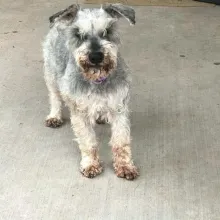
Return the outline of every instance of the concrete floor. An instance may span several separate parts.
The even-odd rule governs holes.
[[[122,51],[133,73],[132,116],[133,155],[141,174],[137,180],[132,182],[117,178],[112,171],[110,149],[107,145],[110,133],[108,127],[96,128],[101,141],[101,157],[105,165],[105,173],[94,179],[86,179],[78,172],[80,156],[76,144],[72,141],[73,137],[69,121],[60,129],[55,130],[44,127],[44,118],[48,112],[48,102],[47,91],[43,80],[41,46],[41,42],[48,29],[47,16],[69,5],[71,1],[43,0],[33,1],[1,1],[0,18],[1,22],[0,41],[1,54],[0,65],[0,116],[0,220],[106,220],[110,219],[115,220],[220,220],[220,72],[220,40],[220,8],[185,8],[137,7],[137,25],[131,28],[126,22],[122,22],[121,29],[124,44]]]

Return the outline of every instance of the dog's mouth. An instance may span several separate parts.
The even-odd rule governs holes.
[[[115,68],[116,64],[111,58],[110,60],[110,56],[106,56],[103,61],[103,62],[97,65],[95,65],[89,62],[88,59],[80,59],[79,62],[80,66],[82,70],[82,73],[85,79],[89,80],[95,83],[96,84],[100,84],[105,82],[111,73],[114,68]]]
[[[95,67],[90,67],[89,72],[89,73],[88,72],[86,76],[88,79],[88,74],[93,74],[92,75],[91,77],[90,75],[90,80],[91,80],[96,84],[100,84],[104,82],[105,82],[109,75],[110,74],[105,73],[102,67],[100,66],[93,66]]]

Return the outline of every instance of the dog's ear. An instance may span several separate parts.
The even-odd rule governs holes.
[[[74,4],[72,5],[71,5],[67,8],[61,11],[60,11],[49,17],[50,25],[51,26],[53,26],[55,22],[59,21],[63,21],[67,23],[67,24],[73,21],[75,18],[79,9],[79,5],[75,4]]]
[[[133,8],[129,6],[121,4],[117,3],[119,4],[113,4],[105,5],[103,8],[111,17],[119,19],[119,18],[123,17],[127,19],[131,25],[134,25],[136,23],[135,18],[135,12]]]

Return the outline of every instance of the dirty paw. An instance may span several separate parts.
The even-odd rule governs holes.
[[[115,172],[118,177],[122,178],[126,178],[128,180],[133,180],[138,177],[139,174],[137,169],[134,165],[130,165],[131,164],[127,165],[121,165],[115,166]]]
[[[62,119],[54,118],[48,118],[47,120],[46,118],[45,125],[48,127],[55,128],[60,127],[63,123]]]
[[[106,124],[106,120],[104,119],[98,118],[96,121],[97,124]]]
[[[93,178],[101,173],[103,169],[101,165],[99,164],[101,163],[95,163],[97,164],[93,164],[86,167],[85,168],[81,167],[81,172],[84,176],[89,178]]]

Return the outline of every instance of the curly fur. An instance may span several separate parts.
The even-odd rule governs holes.
[[[69,107],[71,114],[71,123],[82,155],[81,166],[81,172],[87,177],[94,177],[102,172],[102,168],[99,160],[98,151],[98,145],[95,134],[94,127],[96,120],[101,119],[107,121],[112,126],[112,135],[110,143],[113,149],[114,168],[117,175],[128,179],[134,179],[137,175],[137,170],[132,161],[130,146],[130,129],[128,103],[129,99],[130,79],[130,73],[118,50],[120,41],[117,31],[117,8],[120,8],[120,12],[119,17],[123,15],[123,10],[127,19],[131,18],[134,19],[134,11],[129,7],[115,4],[113,8],[111,4],[111,6],[98,9],[79,9],[79,7],[72,6],[50,17],[51,27],[47,36],[43,44],[45,79],[49,94],[51,110],[46,120],[46,125],[50,127],[59,127],[62,123],[62,100]],[[102,63],[98,67],[91,65],[88,59],[88,54],[91,53],[93,47],[98,45],[104,54],[104,58]],[[100,77],[106,77],[105,81],[98,84],[94,81]],[[114,16],[110,13],[114,11]]]

